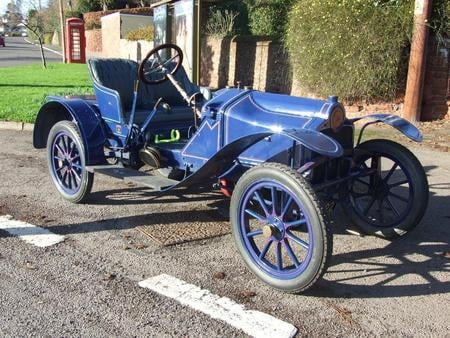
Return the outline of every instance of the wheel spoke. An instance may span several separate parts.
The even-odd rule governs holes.
[[[383,206],[383,199],[379,199],[381,200],[378,200],[378,204],[380,219],[380,223],[384,223]]]
[[[277,191],[276,187],[273,186],[271,189],[272,205],[272,215],[277,215],[276,211],[277,199]]]
[[[401,216],[400,215],[398,211],[390,200],[388,196],[386,199],[386,200],[389,207],[396,216],[397,217]]]
[[[366,182],[359,178],[356,178],[355,180],[360,183],[367,186],[369,186],[371,185],[367,182]]]
[[[261,229],[257,229],[259,230],[256,230],[252,232],[247,233],[247,235],[246,235],[248,238],[258,236],[263,234],[263,231]]]
[[[302,247],[307,250],[309,249],[309,244],[293,234],[291,232],[287,231],[286,233],[289,239],[290,239]]]
[[[66,169],[62,175],[61,180],[63,184],[67,186],[67,184],[66,180],[68,175],[68,171]]]
[[[302,220],[292,221],[294,222],[285,223],[286,228],[296,227],[302,225],[306,224],[306,219],[300,219]]]
[[[69,139],[67,135],[63,135],[62,140],[63,138],[63,142],[65,153],[68,154],[69,152]]]
[[[368,204],[363,211],[363,215],[367,215],[367,214],[375,202],[376,201],[375,196],[374,198],[372,195],[371,200]]]
[[[264,211],[267,217],[268,216],[270,215],[269,211],[265,202],[261,196],[258,191],[255,191],[254,193],[259,203]]]
[[[72,167],[76,168],[80,170],[83,170],[83,167],[81,165],[74,163],[72,163]]]
[[[401,186],[401,185],[409,183],[409,180],[407,179],[400,181],[389,185],[390,188],[397,187],[397,186]]]
[[[353,199],[356,199],[368,196],[368,193],[359,193],[351,191],[351,195],[355,198]]]
[[[371,160],[371,169],[376,169],[379,173],[381,170],[381,157],[379,156],[373,156]]]
[[[269,239],[265,244],[262,250],[259,255],[259,259],[263,259],[267,253],[273,241],[272,239]]]
[[[286,250],[290,258],[294,264],[296,268],[300,265],[300,264],[293,251],[287,239],[286,238],[283,242]]]
[[[278,242],[277,244],[276,251],[277,267],[278,271],[281,271],[283,269],[282,256],[282,247],[281,242]]]
[[[54,156],[54,159],[56,159],[60,161],[64,161],[64,159],[60,157],[56,156]]]
[[[290,206],[293,200],[292,196],[289,195],[289,197],[285,204],[284,203],[283,209],[281,213],[281,217],[282,217],[287,213],[288,209]]]
[[[250,209],[246,208],[248,209],[245,209],[245,212],[255,218],[260,221],[265,221],[265,218],[254,211]]]
[[[60,144],[59,146],[56,142],[55,145],[55,146],[60,153],[60,154],[64,156],[65,154],[66,156],[66,154],[60,146]]]
[[[397,168],[398,167],[398,163],[394,163],[394,164],[388,173],[383,180],[383,181],[387,183]]]
[[[72,172],[75,178],[80,182],[81,180],[81,178],[77,172],[73,169],[72,168]]]
[[[402,201],[406,203],[410,202],[409,201],[409,199],[405,198],[404,197],[390,191],[389,190],[389,195],[396,198],[397,199]]]

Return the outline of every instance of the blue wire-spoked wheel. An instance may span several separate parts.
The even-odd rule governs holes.
[[[81,203],[87,198],[92,188],[94,175],[86,170],[86,158],[84,146],[78,127],[73,121],[60,121],[53,126],[49,133],[47,144],[47,156],[49,171],[54,184],[61,196],[72,203]]]
[[[287,292],[296,293],[304,291],[312,286],[324,274],[332,249],[332,237],[318,198],[309,185],[300,174],[285,165],[270,163],[266,163],[249,169],[237,183],[232,196],[230,208],[230,218],[234,240],[237,248],[250,270],[258,277],[266,283],[275,288]]]
[[[364,142],[355,149],[354,163],[355,169],[371,173],[354,179],[350,182],[348,203],[344,206],[354,225],[366,234],[387,238],[395,238],[403,235],[417,226],[423,218],[428,203],[429,189],[426,174],[419,160],[405,147],[395,142],[388,140],[378,139]]]

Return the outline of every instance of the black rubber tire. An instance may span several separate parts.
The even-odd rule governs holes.
[[[429,189],[426,174],[421,164],[412,152],[402,145],[392,141],[383,139],[375,139],[364,142],[355,149],[354,163],[359,163],[368,155],[366,153],[384,155],[389,155],[398,161],[401,167],[408,172],[411,178],[411,182],[414,193],[414,198],[411,210],[398,225],[391,227],[377,227],[363,220],[355,211],[352,203],[346,203],[344,210],[349,217],[352,223],[365,234],[388,239],[393,239],[404,235],[416,227],[422,219],[425,213],[428,204],[429,194]]]
[[[50,174],[55,187],[64,199],[72,203],[84,203],[91,192],[94,180],[94,174],[83,169],[83,174],[81,178],[81,186],[78,192],[72,195],[66,193],[60,186],[57,179],[54,174],[52,168],[51,148],[54,139],[59,132],[64,131],[70,134],[72,139],[74,140],[79,150],[82,166],[86,167],[86,154],[84,144],[78,127],[73,121],[60,121],[53,126],[49,133],[47,141],[47,161]]]
[[[250,270],[260,279],[272,287],[284,292],[293,293],[299,293],[305,291],[314,285],[317,281],[325,272],[330,258],[332,254],[332,236],[331,229],[324,213],[319,199],[308,183],[301,175],[287,166],[275,163],[266,163],[261,165],[254,167],[247,171],[238,181],[231,197],[230,214],[230,218],[233,236],[236,247]],[[301,199],[303,206],[306,210],[311,220],[312,230],[315,238],[313,251],[310,263],[302,274],[292,279],[282,280],[269,275],[254,263],[250,255],[244,245],[240,234],[239,225],[239,207],[243,193],[244,193],[249,185],[256,180],[264,179],[265,177],[276,181],[286,186]]]

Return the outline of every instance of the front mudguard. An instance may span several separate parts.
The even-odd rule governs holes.
[[[189,186],[217,178],[221,176],[232,167],[234,163],[242,153],[255,144],[266,138],[276,134],[285,136],[296,142],[303,144],[306,147],[324,156],[334,158],[342,156],[344,152],[342,146],[336,141],[322,133],[313,130],[301,129],[290,129],[292,130],[274,131],[265,131],[245,136],[234,141],[226,145],[206,162],[195,172],[179,183],[167,189],[168,190],[184,186]]]
[[[40,109],[37,116],[33,132],[33,146],[38,149],[45,148],[47,143],[47,139],[51,128],[59,121],[67,120],[75,122],[79,128],[86,151],[86,165],[96,165],[106,163],[104,152],[104,147],[106,140],[106,134],[103,128],[102,120],[97,114],[92,106],[82,99],[66,99],[58,97],[51,97]]]
[[[363,119],[368,119],[373,120],[366,123],[361,129],[360,138],[358,142],[358,145],[362,137],[364,131],[366,127],[372,124],[381,122],[389,125],[393,127],[415,142],[422,142],[423,138],[422,134],[417,127],[408,121],[398,116],[389,114],[374,114],[370,115],[356,118],[349,120],[353,123]]]

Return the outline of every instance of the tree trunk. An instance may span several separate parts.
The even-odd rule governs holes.
[[[45,69],[47,68],[46,61],[44,53],[42,40],[40,36],[38,36],[38,40],[40,48],[41,57],[43,68]]]

